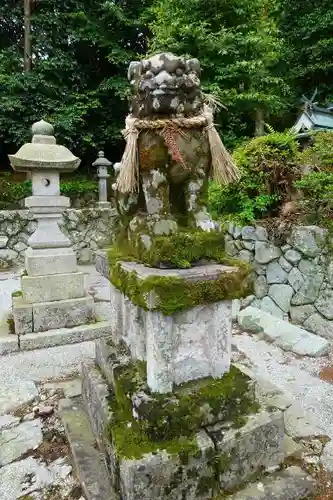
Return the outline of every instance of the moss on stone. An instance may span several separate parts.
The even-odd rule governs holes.
[[[135,257],[124,254],[117,248],[109,249],[110,274],[110,280],[114,286],[130,299],[133,303],[141,307],[145,310],[152,309],[168,315],[200,305],[212,303],[224,300],[229,300],[242,298],[252,294],[253,290],[253,281],[251,275],[252,269],[248,263],[231,259],[220,252],[217,262],[226,265],[237,267],[237,271],[230,273],[222,273],[218,279],[190,281],[178,276],[172,277],[150,276],[145,279],[139,278],[135,272],[125,271],[121,265],[121,261],[136,261]]]
[[[186,230],[167,236],[155,236],[151,238],[151,245],[148,250],[143,243],[139,243],[132,248],[124,250],[131,255],[136,261],[151,267],[160,267],[161,265],[173,268],[189,268],[194,264],[203,260],[212,260],[218,262],[225,258],[224,247],[224,234],[219,232],[207,232],[195,230],[193,231]]]
[[[23,293],[22,295],[22,291],[18,290],[13,292],[12,291],[12,296],[13,298],[18,297],[22,297]]]
[[[237,422],[240,416],[244,416],[257,410],[254,398],[254,393],[250,379],[238,369],[234,367],[220,379],[209,378],[191,382],[175,387],[174,392],[167,394],[156,394],[149,391],[146,381],[146,367],[144,362],[133,362],[128,365],[116,367],[114,371],[114,383],[113,392],[110,396],[110,406],[112,417],[108,427],[108,433],[119,458],[139,458],[147,453],[165,450],[170,454],[178,456],[182,464],[187,464],[190,456],[200,456],[196,438],[196,434],[203,426],[215,421]],[[135,410],[136,418],[133,417],[133,405],[132,398],[139,394],[144,395],[142,402]]]

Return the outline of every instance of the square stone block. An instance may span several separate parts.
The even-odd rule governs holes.
[[[77,268],[76,255],[72,248],[36,249],[28,248],[25,253],[25,266],[28,276],[38,276],[71,273],[77,272]]]
[[[219,475],[220,480],[221,491],[231,491],[245,484],[251,477],[262,469],[280,464],[285,459],[284,450],[284,419],[282,411],[269,412],[267,411],[259,411],[261,412],[249,416],[245,425],[238,429],[234,429],[226,430],[224,424],[217,424],[206,429],[208,433],[214,442],[217,450],[221,456],[221,466]]]
[[[95,320],[94,302],[93,298],[89,296],[77,299],[64,300],[53,302],[46,302],[34,304],[32,305],[33,313],[33,324],[35,332],[41,332],[61,328],[72,328],[72,327],[90,323]]]
[[[232,325],[231,308],[231,301],[222,301],[195,307],[167,316],[158,311],[147,311],[131,302],[128,298],[121,294],[115,287],[111,286],[111,303],[113,311],[112,320],[113,330],[118,338],[123,338],[129,347],[133,358],[147,361],[147,378],[150,389],[155,392],[171,392],[174,384],[179,384],[192,380],[208,377],[221,377],[229,370],[231,354],[231,329]]]
[[[166,450],[162,450],[144,455],[138,459],[121,459],[119,463],[119,469],[120,489],[123,500],[183,500],[211,500],[215,483],[215,473],[212,461],[207,460],[207,456],[214,456],[214,444],[204,431],[200,431],[196,437],[198,452],[192,455],[190,454],[182,461],[181,456],[169,454]]]
[[[28,334],[33,332],[33,314],[32,305],[25,302],[21,296],[17,297],[13,297],[12,304],[13,316],[15,331],[16,335],[21,335]]]
[[[84,273],[80,272],[75,273],[61,274],[39,276],[23,276],[21,279],[21,287],[24,300],[29,303],[47,302],[63,300],[77,298],[81,298],[85,296],[84,285]]]

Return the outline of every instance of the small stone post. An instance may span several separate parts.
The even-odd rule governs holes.
[[[97,160],[93,164],[94,167],[98,167],[99,187],[99,200],[98,205],[102,208],[110,208],[111,204],[107,200],[107,179],[109,178],[108,169],[112,164],[106,157],[105,159],[104,151],[99,151]]]

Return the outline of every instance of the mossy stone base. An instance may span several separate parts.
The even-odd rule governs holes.
[[[276,465],[282,460],[283,412],[270,412],[259,409],[253,398],[253,387],[251,379],[233,367],[229,374],[220,380],[202,381],[202,384],[188,384],[175,388],[174,393],[163,396],[149,392],[144,377],[145,367],[143,362],[130,362],[130,355],[125,345],[107,345],[105,341],[98,341],[96,355],[101,380],[96,380],[96,394],[106,393],[109,388],[108,405],[104,418],[109,415],[105,438],[111,446],[115,458],[110,465],[114,468],[119,490],[124,500],[209,500],[222,493],[228,494],[240,487],[247,481],[260,476],[263,467]],[[226,420],[202,428],[200,421],[196,421],[199,412],[193,415],[192,396],[197,408],[206,404],[214,406],[214,402],[224,401],[230,412]],[[142,419],[136,414],[135,395],[141,395],[148,403],[149,415]],[[154,423],[162,431],[163,408],[167,432],[154,437],[148,435],[147,421]],[[177,414],[177,406],[182,407],[184,401],[188,403],[188,414]],[[210,381],[216,389],[220,383],[220,391],[209,390],[206,395],[199,387],[209,387]],[[168,425],[173,416],[170,412],[173,403],[178,397],[180,404],[175,406],[174,423]],[[86,399],[90,403],[95,397],[90,393]],[[95,422],[96,407],[90,413]],[[97,401],[98,408],[104,408],[104,403]],[[112,383],[102,382],[104,376]],[[94,385],[83,380],[83,385]]]
[[[246,263],[229,259],[221,253],[220,258],[216,261],[210,259],[202,261],[200,265],[186,269],[155,269],[149,266],[139,265],[135,258],[131,258],[121,252],[117,247],[108,250],[110,269],[110,282],[134,303],[146,310],[150,309],[160,311],[167,316],[183,310],[189,309],[198,305],[208,304],[220,301],[246,297],[252,293],[253,287],[251,267]],[[151,304],[151,295],[154,295],[154,304]],[[125,261],[129,265],[123,265]]]

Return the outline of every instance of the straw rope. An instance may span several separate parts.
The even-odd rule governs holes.
[[[210,107],[205,106],[204,111],[201,115],[193,117],[177,117],[169,119],[140,120],[135,118],[130,115],[126,118],[126,127],[123,131],[124,138],[126,139],[126,147],[121,162],[121,169],[116,184],[118,191],[124,193],[137,192],[139,184],[139,164],[138,149],[137,145],[139,133],[143,130],[161,130],[161,134],[165,141],[167,146],[172,146],[172,155],[174,159],[178,159],[181,163],[184,163],[176,145],[175,136],[175,130],[182,135],[182,129],[199,128],[203,127],[207,133],[212,157],[213,177],[217,182],[225,184],[239,179],[239,173],[216,130],[213,120],[213,113]]]

